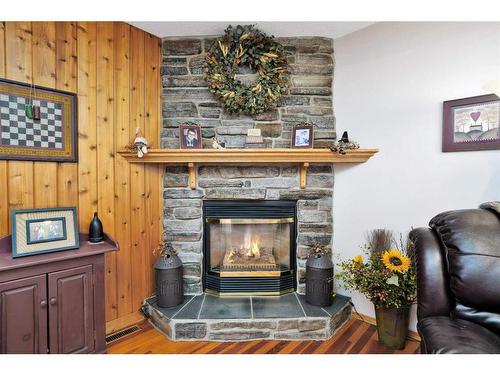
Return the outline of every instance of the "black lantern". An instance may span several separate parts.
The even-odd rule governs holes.
[[[163,253],[156,262],[154,267],[156,272],[156,293],[158,306],[163,308],[172,307],[182,303],[184,299],[183,288],[183,271],[182,262],[178,256],[175,253],[170,245],[167,245]]]
[[[333,300],[333,263],[328,255],[318,253],[309,257],[306,263],[306,302],[312,305],[324,307],[332,304]]]

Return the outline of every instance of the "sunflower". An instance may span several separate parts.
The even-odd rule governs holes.
[[[398,250],[394,249],[386,250],[382,255],[382,260],[386,268],[392,271],[402,273],[409,269],[410,263],[410,258],[404,255]]]
[[[357,265],[359,265],[363,263],[363,257],[360,255],[358,255],[354,257],[353,262]]]

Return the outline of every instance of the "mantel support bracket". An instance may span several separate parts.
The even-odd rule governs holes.
[[[191,162],[188,163],[189,182],[189,187],[192,189],[196,189],[197,182],[196,181],[196,167],[195,163]]]
[[[305,189],[307,184],[307,170],[309,166],[309,162],[305,162],[300,164],[300,170],[299,168],[300,178],[300,187],[301,189]]]

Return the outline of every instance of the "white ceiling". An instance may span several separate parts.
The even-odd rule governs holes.
[[[259,29],[268,34],[281,37],[296,36],[318,36],[329,37],[334,39],[361,29],[376,23],[374,22],[351,22],[345,21],[317,22],[236,22],[226,21],[228,22],[129,22],[130,24],[148,32],[161,38],[165,37],[182,36],[220,35],[229,24],[235,25],[242,24],[256,24]]]

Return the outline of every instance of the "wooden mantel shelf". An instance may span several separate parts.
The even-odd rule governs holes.
[[[319,163],[327,164],[330,163],[362,163],[366,161],[379,151],[376,148],[349,150],[344,154],[335,153],[328,149],[227,149],[223,150],[209,149],[198,149],[194,150],[178,149],[150,149],[146,155],[142,158],[138,158],[135,152],[125,151],[118,152],[130,163],[183,164],[187,164],[189,168],[190,186],[193,190],[196,186],[196,164],[289,164],[300,163],[300,184],[301,188],[305,188],[306,184],[306,176],[308,164]]]

